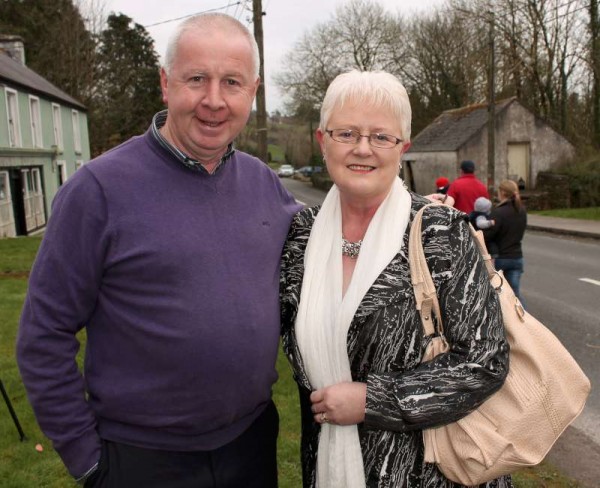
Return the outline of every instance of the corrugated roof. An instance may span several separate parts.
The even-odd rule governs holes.
[[[456,151],[487,124],[487,104],[478,104],[445,111],[415,137],[408,152]],[[495,108],[497,115],[512,103],[517,97],[514,97],[497,102]]]
[[[0,54],[0,82],[5,82],[10,85],[19,85],[32,91],[40,94],[83,110],[87,110],[85,106],[61,90],[29,68],[23,65],[4,54]]]

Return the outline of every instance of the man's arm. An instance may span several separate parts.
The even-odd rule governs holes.
[[[61,188],[53,203],[53,211],[30,276],[28,293],[23,308],[17,340],[17,359],[22,378],[35,414],[42,431],[49,437],[71,474],[78,478],[90,470],[100,457],[100,440],[96,432],[96,418],[86,401],[84,380],[78,369],[75,359],[80,346],[76,334],[88,321],[94,309],[102,276],[104,257],[109,237],[106,204],[102,190],[89,170],[83,167]]]

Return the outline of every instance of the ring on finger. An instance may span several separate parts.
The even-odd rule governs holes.
[[[327,416],[326,412],[322,412],[320,416],[320,419],[322,423],[327,423],[329,421]]]

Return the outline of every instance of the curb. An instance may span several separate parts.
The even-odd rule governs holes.
[[[527,224],[527,230],[531,230],[549,233],[578,237],[582,237],[592,239],[600,239],[600,235],[597,233],[587,231],[571,229],[559,228],[553,227],[551,228],[546,226],[533,224]]]

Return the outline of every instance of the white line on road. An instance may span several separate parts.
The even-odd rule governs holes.
[[[600,281],[588,278],[581,278],[578,280],[589,283],[599,286],[600,286]]]
[[[300,200],[296,199],[296,202],[301,205],[306,206],[306,203]]]

